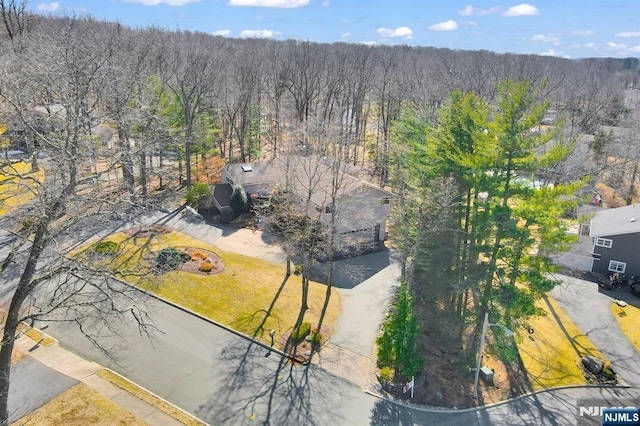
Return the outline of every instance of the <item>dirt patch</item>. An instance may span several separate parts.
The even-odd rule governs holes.
[[[214,275],[223,272],[225,268],[225,266],[221,258],[216,253],[203,249],[198,249],[191,247],[178,247],[177,249],[191,255],[191,260],[188,261],[178,266],[177,271],[186,272],[199,275]],[[202,262],[211,264],[213,268],[209,271],[201,270]]]
[[[289,341],[293,328],[286,331],[280,338],[278,342],[278,346],[282,351],[286,351],[290,356],[301,362],[306,362],[310,360],[310,351],[314,350],[315,352],[319,352],[324,344],[325,344],[334,332],[334,327],[327,325],[323,325],[321,329],[321,334],[322,338],[320,344],[316,346],[309,341],[304,341],[296,345],[292,344],[287,350],[287,345]],[[318,324],[312,324],[311,332],[317,332]]]

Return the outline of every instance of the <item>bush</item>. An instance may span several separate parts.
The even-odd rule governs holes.
[[[195,261],[200,260],[206,260],[208,256],[205,254],[199,251],[195,251],[191,256],[191,260]]]
[[[118,253],[119,248],[119,244],[113,241],[101,241],[94,244],[93,247],[94,252],[102,254],[109,254],[109,255]]]
[[[209,262],[205,261],[202,261],[199,266],[199,270],[202,272],[210,272],[213,268],[213,264]]]
[[[307,322],[303,322],[300,326],[294,328],[291,334],[291,339],[295,342],[301,342],[306,336],[310,334],[311,328],[311,324]]]
[[[204,183],[193,183],[189,189],[186,194],[186,204],[192,207],[197,209],[202,202],[208,199],[211,195],[211,191],[208,185]]]
[[[395,373],[394,369],[391,367],[384,367],[380,369],[380,378],[387,382],[392,382],[394,377]]]
[[[184,253],[174,248],[163,248],[157,255],[155,259],[156,267],[161,271],[167,271],[174,270],[180,265],[190,260],[192,258],[186,253]]]
[[[323,338],[321,334],[316,331],[311,333],[311,340],[312,344],[316,345],[320,345],[322,342]]]

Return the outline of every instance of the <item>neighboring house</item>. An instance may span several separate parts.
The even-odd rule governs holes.
[[[602,210],[595,214],[590,223],[590,235],[593,241],[592,255],[594,259],[592,268],[593,272],[605,274],[616,272],[632,275],[640,276],[640,203],[628,206]]]
[[[391,193],[346,173],[346,168],[327,158],[294,156],[270,161],[226,165],[221,171],[221,179],[223,184],[242,186],[250,198],[269,196],[276,185],[287,186],[299,196],[301,205],[310,197],[310,201],[307,215],[328,225],[332,219],[331,192],[334,185],[337,189],[335,206],[336,242],[341,249],[358,247],[383,242],[386,238],[386,221],[391,209]],[[213,202],[222,205],[223,200]],[[215,188],[212,195],[217,198]]]

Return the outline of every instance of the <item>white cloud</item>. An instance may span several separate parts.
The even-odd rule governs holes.
[[[225,37],[230,35],[231,34],[231,30],[225,29],[223,30],[218,30],[213,32],[213,35],[216,36],[221,36]]]
[[[457,30],[459,26],[457,22],[453,20],[449,20],[447,21],[446,21],[434,24],[428,27],[428,29],[435,31],[452,31]]]
[[[330,5],[330,0],[323,0],[322,5],[322,7],[329,7]]]
[[[274,36],[274,35],[278,33],[272,30],[263,29],[259,30],[244,30],[240,33],[240,37],[245,38],[270,38]]]
[[[470,16],[474,15],[481,16],[490,15],[496,13],[500,10],[500,6],[496,6],[486,9],[482,9],[469,5],[468,5],[463,9],[457,11],[462,16]]]
[[[571,31],[571,35],[579,37],[587,37],[596,35],[596,32],[592,30],[573,30],[575,31]]]
[[[196,3],[202,0],[125,0],[134,3],[140,3],[146,6],[156,6],[161,4],[165,4],[171,6],[183,6],[190,3]]]
[[[528,16],[539,15],[539,10],[534,6],[524,3],[518,5],[510,7],[509,9],[502,14],[502,16],[509,17],[524,16]]]
[[[341,38],[347,38],[351,36],[351,33],[348,32],[344,32],[346,33],[341,34]]]
[[[401,26],[395,29],[383,28],[378,28],[377,31],[381,36],[386,37],[401,37],[407,39],[411,39],[413,36],[413,31],[408,27]]]
[[[637,46],[630,47],[629,50],[630,51],[636,53],[640,53],[640,45],[635,45]]]
[[[598,46],[594,43],[593,42],[589,43],[586,43],[585,46],[586,47],[593,49],[594,49]]]
[[[310,0],[229,0],[228,6],[256,7],[275,8],[295,8],[300,7],[307,6]]]
[[[606,46],[608,49],[617,50],[624,50],[627,48],[626,44],[622,43],[608,42],[607,41]]]
[[[542,56],[547,56],[560,57],[564,58],[569,59],[572,57],[562,52],[555,51],[554,49],[550,49],[546,51],[539,54]]]
[[[615,34],[616,37],[623,38],[640,38],[640,31],[635,31],[633,32],[620,32]]]
[[[534,42],[540,42],[551,43],[556,46],[559,45],[562,40],[562,37],[558,34],[538,34],[533,36],[532,36],[531,40]]]
[[[57,10],[61,7],[60,6],[59,2],[53,2],[49,3],[41,3],[37,4],[37,10],[39,11],[52,12]]]
[[[360,44],[368,46],[373,46],[377,45],[377,42],[375,41],[362,41],[357,43]]]

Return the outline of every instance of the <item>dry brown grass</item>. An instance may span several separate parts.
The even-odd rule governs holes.
[[[547,316],[534,317],[529,322],[529,326],[533,328],[534,333],[530,334],[525,330],[517,332],[518,348],[532,385],[536,389],[542,389],[570,385],[587,384],[581,365],[581,357],[591,355],[604,359],[603,355],[577,327],[553,299],[547,298],[548,304],[543,300],[538,301],[538,306],[547,312]]]
[[[612,312],[622,330],[629,340],[640,353],[640,309],[630,304],[625,307],[621,307],[613,302],[611,305]]]
[[[187,426],[200,426],[205,424],[181,410],[141,388],[134,383],[119,375],[110,370],[104,369],[98,372],[97,374],[119,387],[158,409]]]
[[[135,416],[118,405],[90,388],[84,384],[80,383],[59,395],[55,398],[32,413],[13,423],[14,426],[33,425],[44,426],[48,425],[55,426],[61,425],[70,426],[84,426],[88,425],[99,426],[111,426],[116,425],[129,426],[146,425],[147,423]]]
[[[0,215],[4,215],[10,211],[25,204],[35,197],[35,192],[37,189],[38,181],[42,182],[44,179],[44,173],[42,170],[29,177],[34,179],[25,179],[18,176],[27,176],[31,170],[31,164],[24,162],[17,162],[10,165],[5,166],[0,169]]]

